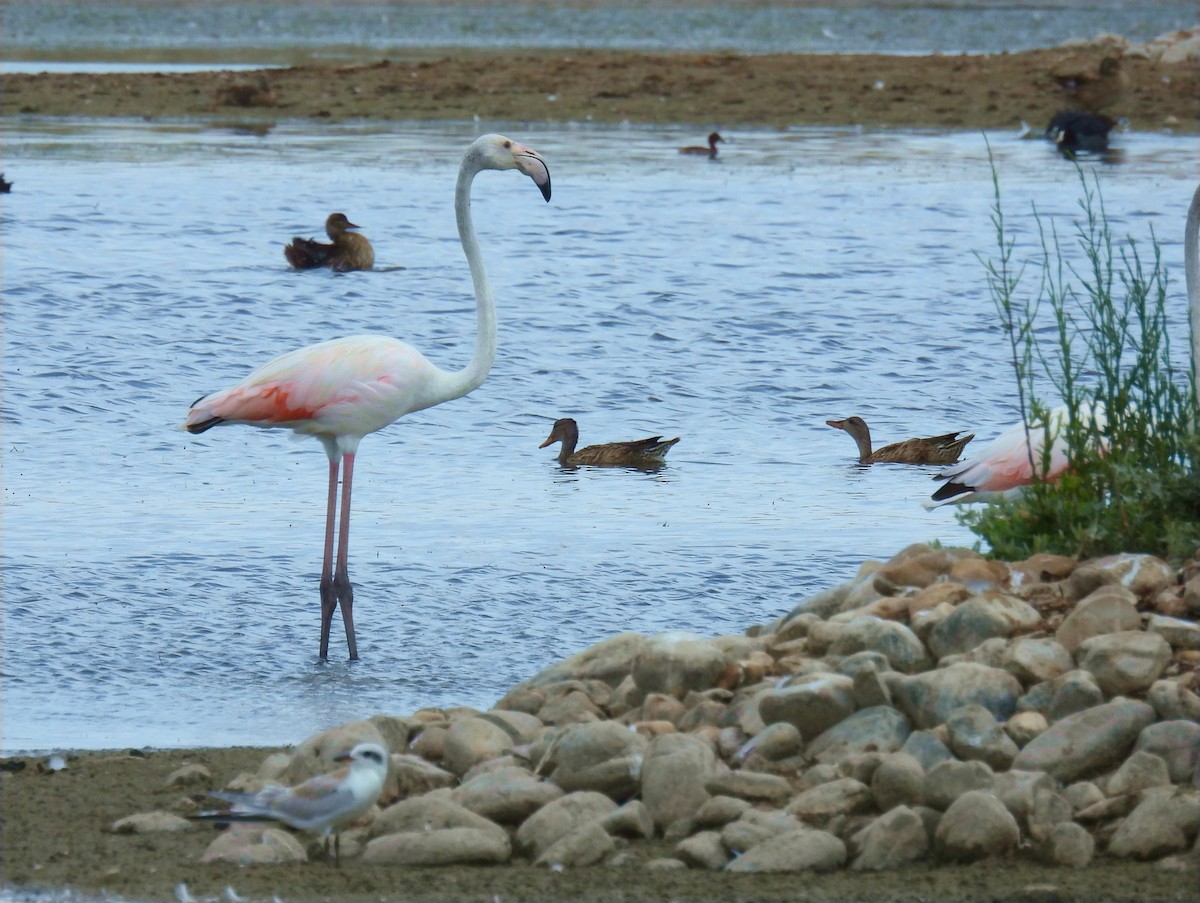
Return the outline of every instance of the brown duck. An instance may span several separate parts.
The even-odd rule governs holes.
[[[702,155],[707,156],[711,159],[716,157],[718,153],[716,144],[725,140],[716,132],[712,132],[708,137],[708,146],[686,146],[679,149],[680,154],[697,155]]]
[[[869,428],[861,417],[852,416],[843,420],[826,420],[828,425],[846,431],[856,440],[859,452],[859,463],[866,464],[881,463],[924,464],[951,464],[958,460],[964,446],[974,438],[974,434],[969,434],[959,439],[960,431],[927,438],[914,438],[888,445],[873,452]]]
[[[671,447],[680,441],[678,437],[665,441],[658,436],[632,441],[611,443],[589,446],[579,451],[575,451],[579,436],[578,426],[574,419],[564,418],[556,421],[549,436],[539,447],[544,448],[556,442],[562,442],[562,447],[558,459],[561,466],[591,465],[596,466],[619,466],[639,468],[653,468],[663,465],[663,459]]]
[[[295,269],[305,269],[328,267],[338,272],[354,270],[370,270],[374,264],[374,250],[366,237],[347,230],[359,228],[342,213],[333,213],[326,219],[325,230],[332,243],[328,244],[297,237],[284,248],[285,257]]]

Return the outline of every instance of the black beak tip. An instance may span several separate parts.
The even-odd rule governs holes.
[[[539,187],[544,198],[548,203],[551,199],[551,183],[548,173],[545,183],[539,186]]]

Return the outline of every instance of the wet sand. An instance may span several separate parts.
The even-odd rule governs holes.
[[[659,54],[599,51],[435,51],[363,65],[161,74],[7,74],[0,81],[0,115],[277,120],[471,120],[516,122],[565,121],[695,125],[697,133],[741,127],[856,126],[887,128],[1018,129],[1024,121],[1040,131],[1061,108],[1090,108],[1127,121],[1129,129],[1200,132],[1200,67],[1125,56],[1119,88],[1100,98],[1063,88],[1062,72],[1078,69],[1086,78],[1111,51],[1093,46],[986,55],[815,55]]]
[[[187,832],[121,836],[105,831],[113,821],[133,813],[161,809],[178,813],[213,804],[199,788],[163,790],[167,775],[184,763],[203,763],[220,786],[242,771],[254,771],[271,750],[233,749],[89,754],[69,758],[67,769],[52,774],[38,769],[35,759],[0,760],[0,793],[4,802],[3,883],[9,887],[72,888],[94,895],[105,893],[135,900],[175,901],[180,882],[194,898],[220,899],[227,886],[246,899],[361,901],[596,901],[915,901],[1042,900],[1081,901],[1195,901],[1200,891],[1196,869],[1173,870],[1156,864],[1096,860],[1085,869],[1050,869],[1024,858],[965,865],[926,865],[875,874],[840,871],[826,874],[780,875],[723,874],[703,870],[665,871],[647,869],[636,863],[671,854],[670,842],[638,843],[625,847],[637,860],[626,867],[599,866],[558,872],[522,863],[499,866],[405,869],[346,859],[339,868],[319,858],[303,863],[242,868],[229,864],[199,862],[216,833],[204,822]]]

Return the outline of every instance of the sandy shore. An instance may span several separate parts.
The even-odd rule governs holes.
[[[431,120],[574,121],[696,124],[698,132],[739,127],[846,126],[1017,130],[1023,121],[1040,130],[1062,108],[1091,108],[1128,121],[1130,129],[1200,132],[1200,73],[1194,62],[1171,64],[1126,55],[1112,90],[1096,91],[1093,81],[1109,48],[1095,47],[986,55],[949,56],[664,54],[597,51],[438,51],[365,65],[165,74],[7,74],[0,81],[0,115],[166,118],[362,120]]]
[[[870,875],[843,870],[828,874],[782,875],[740,875],[699,870],[655,871],[634,865],[620,869],[602,866],[557,872],[523,863],[500,866],[404,869],[350,860],[337,869],[323,860],[246,868],[199,861],[216,832],[205,824],[179,834],[119,835],[105,831],[116,819],[149,810],[185,811],[206,802],[202,788],[164,789],[167,776],[184,763],[203,763],[220,785],[244,771],[255,771],[270,750],[236,748],[138,753],[92,753],[70,758],[66,770],[48,773],[33,759],[0,760],[0,795],[4,799],[3,886],[26,888],[74,888],[89,894],[115,894],[129,900],[177,901],[176,887],[182,882],[196,899],[221,900],[227,886],[246,899],[365,901],[597,901],[884,901],[1060,900],[1065,901],[1180,901],[1197,899],[1197,871],[1172,871],[1152,863],[1093,861],[1085,870],[1053,869],[1023,859],[987,861],[968,866],[922,865]],[[674,844],[664,841],[633,846],[639,860],[668,855]],[[1029,887],[1058,887],[1058,896],[1033,897]]]

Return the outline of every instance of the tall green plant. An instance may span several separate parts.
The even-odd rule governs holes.
[[[1079,270],[1067,262],[1055,227],[1048,232],[1034,207],[1041,248],[1037,292],[1023,299],[1018,292],[1024,268],[1014,266],[1014,240],[1007,234],[998,179],[993,163],[994,204],[992,218],[999,250],[996,261],[984,261],[991,295],[1004,332],[1025,428],[1031,436],[1042,430],[1045,437],[1043,459],[1029,461],[1034,473],[1047,472],[1051,442],[1061,434],[1071,463],[1066,473],[1053,483],[1037,482],[1016,498],[961,512],[958,518],[986,542],[995,556],[1014,560],[1042,551],[1088,558],[1123,551],[1153,553],[1177,560],[1195,553],[1200,544],[1200,416],[1191,366],[1180,368],[1173,364],[1167,323],[1168,291],[1160,247],[1151,232],[1152,261],[1144,265],[1132,237],[1116,245],[1109,229],[1098,185],[1092,188],[1080,170],[1082,220],[1075,225],[1075,238],[1087,265]],[[1045,383],[1066,409],[1065,417],[1055,420],[1043,396]],[[1038,337],[1045,307],[1055,324],[1049,343]]]

